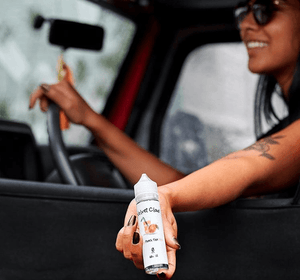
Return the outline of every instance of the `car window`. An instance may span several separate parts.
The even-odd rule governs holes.
[[[171,103],[167,112],[162,131],[161,158],[182,171],[188,173],[200,168],[220,158],[233,151],[247,147],[255,141],[254,128],[254,100],[258,76],[250,73],[247,67],[247,53],[242,43],[229,43],[227,44],[216,44],[206,45],[195,50],[187,57],[173,95]]]
[[[113,85],[116,76],[132,40],[135,30],[134,24],[127,19],[100,7],[90,2],[81,0],[50,0],[46,1],[30,0],[1,0],[0,5],[0,79],[1,83],[0,92],[0,118],[19,121],[30,124],[39,143],[46,143],[48,139],[46,127],[46,116],[37,108],[29,112],[28,107],[29,94],[41,83],[55,83],[57,79],[56,65],[61,53],[61,49],[48,43],[48,33],[49,27],[47,23],[39,30],[32,29],[33,20],[38,13],[46,18],[57,18],[71,20],[91,24],[97,24],[103,26],[105,30],[104,46],[101,52],[86,51],[70,49],[65,52],[64,59],[71,68],[74,75],[76,88],[94,109],[100,112],[104,106],[107,97]],[[72,125],[70,129],[64,133],[64,139],[68,144],[83,145],[87,143],[89,138],[89,132],[80,126]]]

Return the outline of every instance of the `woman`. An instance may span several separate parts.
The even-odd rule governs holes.
[[[175,270],[176,262],[176,251],[180,246],[176,238],[177,234],[177,227],[173,211],[191,211],[218,206],[229,202],[237,198],[276,192],[287,189],[297,183],[300,173],[300,113],[296,111],[300,86],[299,78],[300,74],[297,67],[300,50],[300,0],[256,0],[235,10],[242,39],[246,46],[249,56],[249,68],[252,72],[264,74],[265,78],[261,84],[262,94],[260,100],[259,110],[265,112],[267,120],[273,119],[274,114],[269,101],[275,85],[279,85],[289,106],[289,117],[277,125],[269,134],[248,148],[231,154],[185,177],[182,173],[163,163],[140,147],[101,116],[93,111],[66,80],[51,86],[43,85],[32,94],[30,102],[31,109],[39,98],[42,111],[47,111],[48,98],[53,100],[61,107],[72,122],[86,126],[94,135],[99,146],[126,177],[133,183],[137,182],[142,173],[147,173],[150,178],[158,183],[167,247],[169,263],[169,270],[158,272],[158,278],[171,278]],[[125,225],[118,234],[116,245],[117,249],[124,254],[125,258],[132,260],[138,268],[143,268],[142,253],[142,244],[137,227],[135,202],[132,201],[126,214]]]
[[[300,173],[300,115],[299,104],[300,92],[300,71],[298,58],[300,51],[300,0],[272,1],[252,1],[236,10],[236,15],[242,40],[246,46],[249,57],[248,68],[254,73],[264,74],[260,84],[259,108],[257,120],[260,121],[260,110],[266,113],[267,120],[271,121],[275,115],[270,102],[271,96],[277,83],[280,87],[289,108],[289,116],[272,129],[267,135],[250,147],[234,153],[207,166],[178,181],[159,187],[160,198],[164,223],[169,262],[169,271],[162,271],[158,274],[159,278],[170,279],[175,270],[175,253],[180,247],[175,237],[177,233],[176,223],[172,211],[193,211],[201,209],[215,207],[229,202],[237,198],[277,192],[294,185],[298,181]],[[129,207],[124,221],[129,221],[119,232],[116,243],[117,248],[127,259],[131,259],[138,268],[142,268],[141,243],[136,232],[137,226],[135,219],[135,202],[133,201]],[[265,18],[260,12],[263,7],[270,13]],[[258,125],[257,133],[261,133],[261,126]]]

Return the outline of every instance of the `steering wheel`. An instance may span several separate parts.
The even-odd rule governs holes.
[[[99,186],[117,188],[127,188],[127,185],[123,178],[117,170],[111,163],[105,155],[98,153],[85,152],[84,154],[79,154],[69,157],[67,150],[62,137],[62,133],[60,127],[60,109],[58,105],[52,102],[50,102],[47,114],[47,125],[50,148],[57,171],[52,172],[50,181],[58,182],[60,176],[62,183],[78,186],[78,185]]]

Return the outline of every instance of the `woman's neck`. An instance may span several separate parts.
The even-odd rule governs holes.
[[[296,66],[294,68],[290,68],[285,71],[281,71],[281,72],[276,74],[276,72],[274,75],[277,81],[280,86],[284,96],[287,101],[289,98],[289,90],[292,84],[295,72]]]

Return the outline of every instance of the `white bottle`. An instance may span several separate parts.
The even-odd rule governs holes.
[[[150,180],[146,174],[143,174],[138,182],[134,186],[136,204],[137,204],[138,221],[140,232],[143,238],[143,256],[145,271],[148,274],[156,274],[157,271],[161,269],[168,269],[168,263],[164,233],[161,214],[160,206],[158,198],[157,185],[154,181]]]

